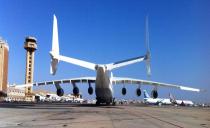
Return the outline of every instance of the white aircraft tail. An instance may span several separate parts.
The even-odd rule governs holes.
[[[150,62],[151,56],[149,44],[149,28],[148,21],[148,17],[147,15],[145,22],[145,40],[146,48],[147,50],[145,59],[147,72],[148,77],[152,76],[151,75],[151,66]]]
[[[57,19],[55,15],[54,14],[53,26],[53,30],[52,45],[52,52],[58,55],[59,55],[59,43],[58,34],[58,30]]]
[[[144,98],[150,98],[150,97],[146,90],[143,90],[144,94]]]
[[[147,15],[145,22],[145,40],[146,48],[147,50],[145,55],[137,57],[124,60],[113,63],[107,64],[106,66],[108,70],[110,70],[118,68],[132,64],[144,61],[146,62],[147,74],[150,78],[151,74],[151,70],[150,61],[151,57],[149,45],[149,32],[148,28],[149,30],[148,25],[148,17]]]
[[[176,99],[175,98],[170,92],[169,94],[170,102],[172,103],[176,103]]]
[[[57,66],[59,62],[60,61],[64,61],[68,63],[74,64],[80,66],[93,70],[95,70],[95,66],[97,66],[93,63],[88,62],[81,60],[73,58],[60,55],[59,51],[59,47],[58,30],[57,19],[55,15],[54,14],[53,24],[53,28],[52,45],[52,50],[50,51],[51,61],[50,73],[54,76],[57,70]]]
[[[57,70],[57,66],[59,62],[60,61],[64,61],[68,63],[74,64],[80,66],[93,70],[96,70],[96,64],[92,63],[77,59],[60,55],[59,51],[59,47],[58,30],[57,19],[55,15],[54,16],[53,25],[53,29],[52,46],[52,50],[50,51],[51,59],[51,68],[50,73],[54,76]],[[146,32],[145,36],[146,40],[145,39],[147,51],[146,55],[133,58],[127,59],[128,60],[119,61],[114,63],[108,64],[105,65],[107,70],[110,70],[118,68],[132,64],[139,62],[146,61],[147,70],[147,74],[149,75],[151,74],[150,65],[150,58],[149,41],[148,23],[148,18],[146,18]]]
[[[51,63],[50,72],[52,75],[56,75],[55,74],[57,70],[57,66],[59,61],[59,47],[58,32],[57,19],[55,15],[54,14],[53,25],[53,29],[52,44],[52,50],[50,51],[51,59]]]

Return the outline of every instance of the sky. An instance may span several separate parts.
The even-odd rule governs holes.
[[[9,55],[9,73],[8,80],[10,84],[20,84],[24,83],[25,75],[25,60],[26,52],[23,47],[26,36],[33,36],[37,38],[38,48],[35,53],[34,81],[38,82],[86,76],[95,76],[96,72],[77,66],[63,62],[59,62],[57,74],[54,76],[50,75],[50,59],[49,52],[51,49],[53,18],[53,14],[57,15],[58,23],[60,50],[60,54],[84,60],[95,63],[104,64],[144,55],[146,51],[145,44],[145,17],[149,15],[149,26],[151,57],[151,67],[152,75],[149,79],[146,74],[146,67],[144,62],[113,70],[113,75],[120,77],[127,77],[150,80],[167,83],[182,85],[206,90],[205,92],[199,93],[183,91],[177,89],[158,87],[159,97],[163,97],[168,98],[168,94],[171,93],[178,99],[188,99],[197,102],[210,102],[210,80],[209,76],[210,72],[210,4],[209,0],[140,0],[61,0],[38,0],[34,1],[30,0],[0,0],[0,36],[8,42],[10,48]],[[135,95],[136,85],[125,85],[128,91],[126,96],[121,95],[121,89],[124,85],[116,85],[114,88],[114,97],[121,99],[137,99],[141,100],[144,96],[138,97]],[[88,87],[86,84],[79,84],[80,90],[84,98],[95,98],[95,95],[89,96],[87,91]],[[72,93],[72,85],[63,85],[66,94]],[[34,89],[44,89],[52,91],[56,91],[54,86],[39,87]],[[152,91],[153,87],[146,85],[142,85],[142,89],[146,89],[148,91]]]

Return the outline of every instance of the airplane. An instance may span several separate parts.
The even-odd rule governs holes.
[[[91,96],[93,93],[93,88],[91,84],[95,82],[95,85],[96,105],[100,105],[100,104],[104,103],[108,105],[111,104],[115,104],[114,98],[113,95],[113,85],[120,84],[133,84],[138,85],[138,86],[136,90],[136,95],[139,96],[141,95],[141,85],[150,85],[154,87],[153,91],[151,93],[153,98],[157,98],[158,96],[158,90],[157,92],[158,87],[167,87],[176,88],[182,90],[198,92],[200,92],[200,89],[199,89],[183,86],[172,84],[163,83],[152,81],[122,77],[114,77],[112,71],[112,70],[120,68],[136,63],[142,62],[146,62],[147,75],[150,76],[151,74],[150,64],[150,60],[151,56],[149,46],[149,39],[148,22],[148,18],[146,18],[146,27],[145,41],[147,50],[145,55],[132,58],[126,60],[118,61],[113,63],[105,64],[97,64],[65,56],[61,55],[60,56],[59,49],[58,28],[56,16],[54,14],[53,23],[52,49],[50,52],[51,60],[50,72],[53,76],[54,75],[56,74],[57,68],[59,61],[63,61],[72,64],[86,68],[96,72],[96,76],[92,77],[83,77],[67,79],[47,81],[43,82],[36,82],[32,84],[23,85],[22,87],[33,86],[40,86],[53,84],[56,87],[58,96],[62,96],[64,93],[64,91],[60,85],[61,84],[67,84],[71,83],[73,86],[73,94],[78,95],[79,93],[79,89],[76,84],[79,83],[87,83],[89,87],[88,92]],[[126,89],[124,85],[122,89],[122,94],[125,95],[126,93]]]
[[[149,104],[159,105],[162,104],[167,105],[171,105],[172,103],[170,99],[162,98],[151,98],[145,89],[144,91],[143,89],[144,97],[144,103]]]
[[[171,93],[169,94],[170,100],[173,104],[174,104],[182,106],[193,106],[194,104],[192,101],[188,100],[176,100],[176,99]]]
[[[47,93],[46,96],[45,101],[53,101],[58,102],[56,101],[61,101],[61,97],[55,94],[53,94]]]
[[[39,94],[35,94],[35,99],[37,102],[41,102],[39,101],[44,102],[46,99],[46,97]]]

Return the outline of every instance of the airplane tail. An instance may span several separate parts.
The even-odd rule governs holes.
[[[144,92],[144,98],[150,98],[150,97],[146,90],[142,91]]]
[[[53,26],[53,30],[52,45],[52,50],[50,51],[51,59],[50,73],[53,75],[55,75],[55,74],[57,70],[57,66],[59,62],[59,47],[58,32],[57,19],[55,15],[54,14]]]
[[[52,50],[50,52],[51,60],[50,73],[53,75],[55,75],[57,70],[57,66],[60,60],[61,61],[62,61],[73,64],[87,68],[93,70],[95,70],[96,64],[73,58],[60,55],[59,51],[59,47],[58,30],[57,19],[55,15],[54,14],[53,24],[53,28],[52,45]]]
[[[53,29],[52,46],[52,50],[50,51],[51,61],[50,73],[54,76],[57,70],[57,66],[59,62],[60,61],[64,61],[68,63],[74,64],[80,66],[93,70],[96,70],[97,65],[93,63],[88,62],[81,60],[73,58],[60,55],[59,50],[58,30],[57,19],[55,15],[54,16],[53,25]],[[146,18],[146,35],[145,33],[146,38],[145,43],[146,41],[146,46],[147,50],[146,55],[133,58],[128,59],[126,60],[115,62],[116,63],[106,64],[106,66],[107,70],[111,70],[117,68],[132,64],[139,62],[146,61],[147,72],[148,76],[151,74],[150,63],[150,57],[149,40],[148,23],[148,18]]]
[[[145,42],[147,51],[146,54],[145,58],[147,73],[148,77],[152,76],[151,75],[151,66],[150,62],[151,56],[149,44],[149,31],[148,20],[148,16],[146,17],[145,26]]]
[[[176,100],[174,96],[170,93],[169,94],[170,102],[173,103],[177,104],[176,103]]]
[[[146,62],[147,74],[150,78],[151,72],[150,59],[151,57],[149,45],[149,38],[148,23],[148,17],[146,17],[146,21],[145,26],[146,24],[145,37],[145,42],[147,51],[145,55],[143,56],[141,56],[137,57],[124,60],[109,64],[106,65],[107,69],[110,70],[118,68],[132,64],[144,61]]]

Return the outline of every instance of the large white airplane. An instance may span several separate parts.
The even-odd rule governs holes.
[[[163,98],[151,98],[145,89],[144,91],[143,89],[144,97],[144,103],[149,104],[153,104],[157,105],[161,104],[170,105],[172,104],[171,99]]]
[[[176,100],[176,99],[171,93],[169,94],[170,100],[173,104],[175,104],[183,106],[192,106],[195,104],[190,100]]]
[[[75,95],[79,94],[79,89],[76,84],[77,83],[88,83],[89,86],[88,91],[89,94],[93,94],[93,88],[90,83],[95,83],[95,88],[96,100],[97,100],[96,104],[105,103],[107,104],[114,103],[113,90],[113,85],[120,84],[133,84],[138,85],[136,92],[137,96],[141,96],[141,85],[150,85],[154,87],[153,92],[152,90],[151,94],[153,98],[157,98],[158,97],[158,93],[157,91],[158,87],[168,87],[175,88],[188,91],[194,91],[199,93],[200,89],[177,85],[157,82],[138,79],[129,78],[121,77],[114,77],[111,71],[115,69],[123,67],[132,64],[140,62],[146,62],[147,72],[148,76],[149,75],[151,74],[150,65],[150,57],[149,42],[148,21],[146,17],[146,43],[147,51],[145,55],[113,63],[105,64],[97,64],[81,60],[66,56],[60,55],[59,50],[58,29],[56,16],[54,15],[53,29],[52,46],[52,50],[50,51],[51,61],[51,69],[50,71],[52,75],[55,75],[57,70],[57,66],[60,60],[61,61],[62,61],[76,65],[92,70],[96,72],[96,77],[84,77],[68,79],[58,80],[48,81],[36,83],[32,84],[24,85],[22,86],[37,86],[53,84],[56,86],[58,96],[63,96],[64,92],[60,85],[61,84],[71,83],[73,86],[73,92]],[[125,95],[126,93],[126,89],[124,86],[122,89],[122,94]]]

